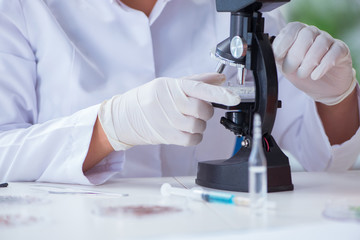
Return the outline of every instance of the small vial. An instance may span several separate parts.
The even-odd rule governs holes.
[[[262,132],[260,114],[254,114],[253,131],[252,147],[249,159],[249,187],[250,203],[251,211],[257,215],[262,215],[266,212],[267,192],[267,167],[266,160],[263,149],[262,140]]]

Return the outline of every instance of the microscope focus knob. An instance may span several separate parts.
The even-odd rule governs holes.
[[[230,51],[233,57],[237,59],[241,58],[242,57],[246,56],[247,48],[248,47],[246,41],[242,38],[239,36],[235,36],[231,39],[230,46]]]

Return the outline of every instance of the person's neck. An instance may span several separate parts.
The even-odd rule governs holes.
[[[131,8],[144,12],[146,15],[146,16],[150,17],[149,16],[157,0],[121,0],[121,2],[122,2]]]

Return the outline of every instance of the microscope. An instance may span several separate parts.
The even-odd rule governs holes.
[[[264,151],[267,163],[268,192],[288,191],[293,189],[290,166],[288,158],[278,146],[271,134],[276,115],[277,109],[281,107],[281,103],[278,99],[278,82],[276,65],[269,35],[264,33],[264,19],[261,12],[270,11],[291,0],[216,0],[216,7],[218,12],[230,12],[230,37],[219,43],[212,54],[219,62],[216,70],[220,73],[228,66],[237,68],[237,78],[240,90],[245,84],[245,77],[247,69],[253,73],[255,85],[255,97],[251,100],[242,101],[239,105],[231,107],[213,103],[214,107],[228,110],[219,122],[241,139],[241,149],[229,159],[199,162],[196,183],[201,186],[218,189],[244,192],[248,192],[248,161],[251,150],[253,116],[256,112],[261,116],[262,124],[262,131]]]

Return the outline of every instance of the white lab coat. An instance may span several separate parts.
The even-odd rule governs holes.
[[[162,76],[179,77],[198,73],[214,71],[217,62],[209,57],[209,51],[229,34],[229,14],[217,13],[214,0],[158,0],[149,18],[142,13],[115,1],[101,0],[0,0],[0,177],[1,181],[43,181],[88,184],[101,184],[116,173],[123,177],[138,177],[184,175],[195,174],[198,161],[228,158],[234,149],[235,136],[218,122],[224,111],[217,109],[213,118],[209,121],[203,142],[193,147],[183,147],[171,145],[137,146],[125,151],[113,152],[100,163],[84,175],[82,171],[82,165],[88,149],[99,105],[104,100]],[[312,100],[280,76],[279,81],[279,98],[283,103],[283,108],[279,109],[274,128],[273,134],[279,145],[293,154],[307,170],[346,169],[351,167],[359,153],[360,140],[359,133],[344,144],[331,147],[325,134]],[[267,18],[266,31],[273,35],[279,30],[280,22],[270,14]],[[228,68],[225,72],[230,79],[233,75],[233,70]]]

